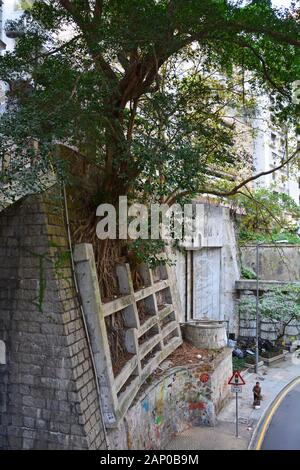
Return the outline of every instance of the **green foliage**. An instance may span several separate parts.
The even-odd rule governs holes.
[[[33,157],[32,139],[39,141],[39,163],[45,172],[49,166],[59,166],[59,159],[55,158],[57,141],[74,146],[83,158],[97,165],[99,173],[99,202],[109,202],[121,194],[131,194],[135,198],[148,199],[216,191],[216,183],[210,175],[212,163],[226,169],[243,167],[248,157],[242,150],[234,148],[234,126],[224,125],[223,117],[228,106],[243,109],[253,106],[253,97],[260,88],[273,95],[275,113],[292,116],[296,108],[286,98],[291,90],[291,83],[299,74],[299,26],[290,13],[280,13],[273,9],[270,2],[225,2],[221,0],[156,1],[148,0],[123,0],[87,2],[80,0],[69,1],[21,2],[26,9],[26,29],[16,46],[16,50],[0,57],[0,78],[10,85],[10,103],[0,123],[0,156],[14,151],[14,166],[24,167]],[[252,71],[249,96],[245,95],[244,71]],[[229,77],[223,84],[217,79],[221,74]],[[59,33],[65,29],[70,32],[62,37]]]
[[[300,218],[300,208],[291,197],[283,193],[265,189],[260,189],[246,195],[240,195],[237,200],[238,205],[244,209],[244,214],[240,217],[239,224],[239,237],[241,242],[245,243],[253,241],[268,242],[274,242],[286,239],[288,243],[299,244],[300,240],[296,232],[297,228],[297,223]]]
[[[238,358],[233,356],[232,360],[232,364],[233,370],[237,370],[241,371],[245,369],[246,368],[245,365],[246,362],[245,359],[241,358]]]
[[[278,242],[282,242],[286,241],[289,244],[296,245],[300,244],[300,238],[297,233],[282,231],[284,232],[278,231],[274,231],[268,234],[256,232],[245,230],[241,230],[239,233],[239,239],[242,244],[253,243],[259,242],[260,243],[272,244]]]
[[[171,262],[168,258],[162,259],[160,255],[164,250],[165,246],[163,240],[150,240],[137,239],[128,243],[128,251],[134,253],[135,262],[138,264],[146,263],[150,268],[154,268],[161,265]]]
[[[0,159],[12,154],[11,167],[4,177],[6,182],[34,162],[23,177],[31,190],[42,190],[41,175],[52,169],[65,179],[68,171],[61,153],[70,147],[83,163],[85,183],[90,192],[86,207],[93,211],[100,202],[115,203],[120,195],[127,195],[133,200],[143,202],[166,201],[170,203],[202,193],[223,194],[231,191],[235,184],[232,180],[221,181],[215,177],[216,168],[232,172],[249,165],[249,155],[235,143],[235,124],[224,120],[228,109],[254,111],[256,95],[262,91],[272,95],[276,117],[294,125],[299,107],[291,102],[291,84],[300,74],[299,60],[300,28],[293,11],[279,12],[266,1],[232,2],[221,0],[155,0],[39,1],[21,2],[26,11],[23,22],[24,32],[17,41],[15,50],[0,57],[0,79],[9,85],[7,110],[0,118]],[[142,259],[149,252],[150,259],[153,246],[139,250]],[[245,76],[251,76],[245,86]],[[79,182],[78,191],[84,185]],[[88,184],[93,177],[94,185]]]
[[[256,274],[251,268],[247,267],[242,267],[241,270],[241,275],[243,279],[257,279],[257,275]]]
[[[26,10],[30,10],[33,6],[35,0],[20,0],[16,2],[16,9],[19,9],[24,11]]]
[[[268,318],[274,320],[280,321],[284,321],[291,318],[300,319],[300,286],[289,285],[285,288],[275,288],[265,293],[262,297],[260,301],[260,311],[264,318]]]

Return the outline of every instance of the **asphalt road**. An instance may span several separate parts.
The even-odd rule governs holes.
[[[275,412],[267,430],[261,447],[262,450],[300,450],[300,384],[298,384],[286,395]]]

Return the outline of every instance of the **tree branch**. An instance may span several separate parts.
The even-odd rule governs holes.
[[[229,193],[226,194],[229,196],[234,195],[238,190],[245,186],[249,183],[263,176],[266,176],[275,172],[279,170],[284,167],[294,159],[300,151],[300,147],[298,147],[294,153],[288,158],[281,163],[281,164],[276,167],[272,169],[267,171],[261,172],[248,178],[238,185],[233,188]]]
[[[282,94],[286,96],[288,96],[288,95],[284,90],[284,89],[280,87],[275,83],[270,74],[267,64],[265,60],[258,52],[255,48],[245,41],[241,39],[239,39],[234,41],[234,42],[242,47],[249,49],[253,54],[261,63],[263,68],[264,74],[266,78],[273,87]]]
[[[239,193],[239,190],[246,186],[249,183],[256,180],[263,176],[271,174],[279,170],[285,166],[293,160],[297,155],[300,151],[300,147],[298,147],[296,151],[287,159],[278,166],[272,169],[267,171],[261,172],[248,178],[239,184],[235,186],[232,190],[228,191],[221,191],[207,188],[203,188],[194,192],[198,194],[206,194],[213,195],[219,197],[228,197],[233,196]],[[170,199],[168,199],[168,204],[171,205],[180,197],[188,196],[191,192],[190,190],[186,190],[176,194]]]
[[[98,21],[100,20],[102,16],[103,6],[103,0],[97,0],[95,1],[94,14],[94,20]]]
[[[249,26],[241,23],[229,23],[229,27],[230,27],[237,32],[241,32],[243,31],[249,33],[263,34],[268,36],[279,41],[279,42],[295,46],[296,47],[300,47],[300,40],[294,39],[296,38],[291,37],[279,32],[268,28],[262,27],[261,28]]]
[[[62,50],[67,47],[74,42],[75,42],[83,36],[80,34],[73,37],[73,38],[57,47],[48,51],[43,53],[36,56],[32,59],[34,61],[40,58],[48,57],[49,56],[61,51]]]

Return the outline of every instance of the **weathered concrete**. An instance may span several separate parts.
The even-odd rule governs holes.
[[[273,357],[269,358],[267,358],[263,357],[263,361],[265,365],[269,365],[267,366],[273,365],[284,360],[288,353],[288,351],[284,351],[283,353]]]
[[[227,341],[226,328],[224,322],[208,321],[203,320],[201,321],[193,321],[186,323],[182,325],[183,334],[184,338],[191,342],[195,346],[199,348],[210,349],[220,349],[226,347]]]
[[[31,196],[8,208],[0,214],[0,340],[6,344],[6,361],[0,365],[0,449],[106,449],[95,378],[86,336],[72,275],[62,208],[58,193],[54,191],[43,196]]]
[[[200,426],[214,426],[217,413],[229,397],[229,388],[227,384],[228,378],[232,372],[232,350],[226,349],[218,358],[213,367],[213,372],[209,373],[209,380],[205,383],[201,382],[200,377],[203,372],[202,366],[180,367],[168,370],[166,365],[167,371],[158,379],[144,389],[127,412],[118,429],[109,431],[110,448],[115,449],[162,449],[173,434],[181,432],[193,425]]]
[[[263,280],[291,282],[300,281],[300,245],[278,244],[259,246],[259,278]],[[241,252],[242,266],[251,268],[251,269],[256,272],[256,245],[249,245],[241,247]]]
[[[228,380],[232,373],[232,349],[226,348],[223,355],[216,361],[214,367],[214,371],[211,378],[212,400],[214,405],[215,411],[216,416],[226,403],[230,396],[230,391],[228,385]]]
[[[290,282],[285,281],[269,280],[259,280],[259,290],[260,292],[264,292],[268,291],[273,288],[278,288],[290,285],[292,283]],[[257,287],[257,281],[255,280],[242,279],[237,281],[236,281],[235,285],[237,291],[246,291],[255,292]]]
[[[230,208],[208,204],[198,203],[198,205],[203,206],[203,216],[199,227],[205,235],[201,238],[202,248],[190,250],[185,253],[178,252],[174,253],[175,268],[183,315],[179,321],[184,322],[193,319],[209,319],[226,321],[230,333],[238,333],[238,320],[236,312],[236,296],[235,283],[240,277],[234,222],[230,215]]]
[[[92,244],[80,244],[75,247],[74,257],[76,273],[84,310],[88,325],[96,364],[98,379],[101,385],[105,422],[107,427],[115,427],[124,416],[143,383],[164,359],[182,343],[181,332],[178,320],[178,313],[173,303],[172,293],[176,292],[176,287],[169,279],[169,268],[161,269],[163,279],[154,282],[154,276],[152,270],[146,266],[140,267],[140,271],[147,286],[135,292],[129,265],[120,263],[116,267],[120,293],[125,296],[102,304]],[[120,315],[124,322],[123,340],[126,351],[133,355],[115,377],[113,370],[105,318],[115,314]],[[142,325],[139,318],[138,303],[142,299],[148,307],[149,317]],[[139,339],[147,332],[149,336],[139,345]],[[162,297],[162,309],[158,308],[158,295]]]
[[[104,317],[102,310],[99,287],[92,245],[88,244],[81,244],[75,246],[74,255],[74,260],[76,268],[76,273],[84,311],[87,323],[89,329],[95,362],[97,369],[97,376],[101,387],[104,416],[109,424],[110,421],[110,415],[117,405],[117,399],[116,392],[113,388],[114,380],[108,342],[107,340]]]

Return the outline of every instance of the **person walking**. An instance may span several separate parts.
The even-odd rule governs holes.
[[[253,393],[254,397],[253,406],[255,409],[259,409],[260,407],[260,402],[262,398],[261,393],[261,387],[259,382],[256,382],[256,384],[253,388]]]

